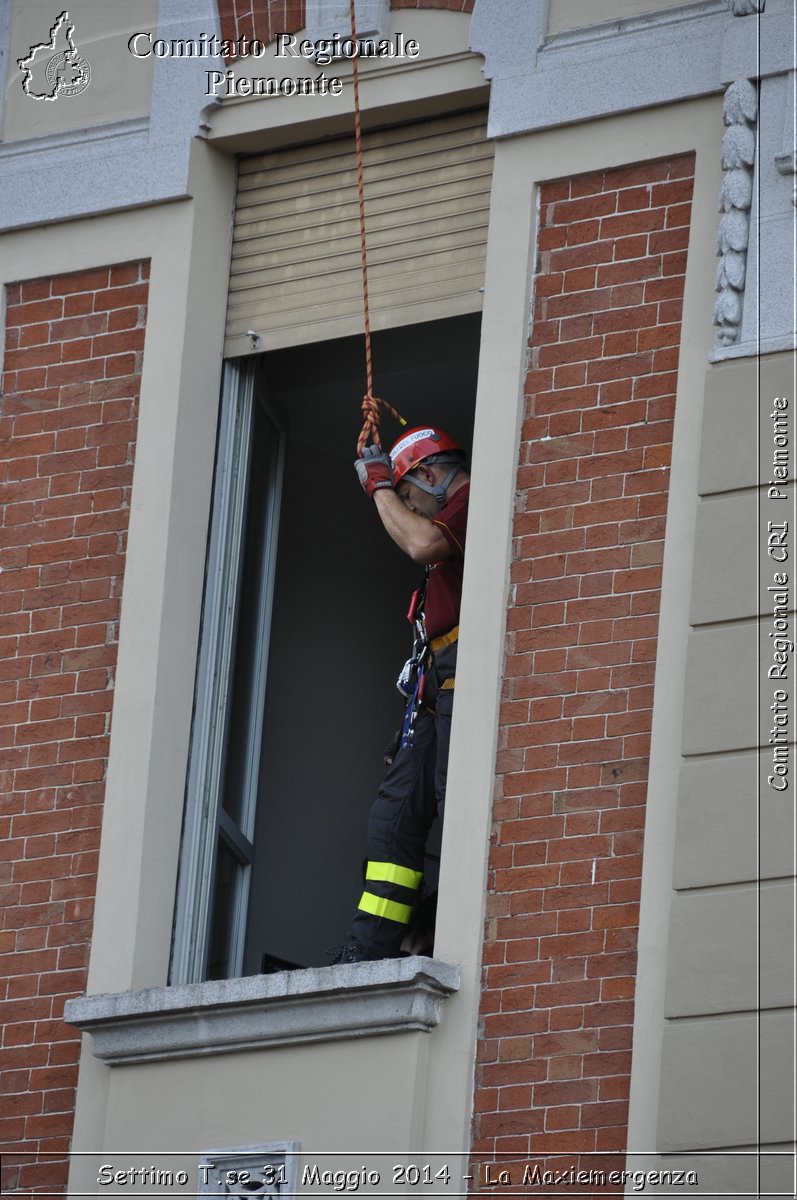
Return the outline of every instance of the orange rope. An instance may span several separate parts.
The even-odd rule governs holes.
[[[357,443],[357,455],[361,455],[369,440],[381,447],[379,429],[380,405],[387,409],[402,426],[407,423],[389,403],[373,395],[373,375],[367,261],[362,139],[361,118],[359,96],[358,63],[359,50],[356,37],[355,0],[350,0],[351,40],[355,48],[352,59],[356,156],[363,298],[366,372],[366,393],[362,401],[363,425]]]

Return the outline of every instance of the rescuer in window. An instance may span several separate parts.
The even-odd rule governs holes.
[[[420,428],[411,430],[394,445],[389,458],[378,446],[368,446],[354,465],[363,488],[375,504],[383,526],[395,543],[415,562],[426,566],[423,586],[413,594],[409,614],[416,635],[413,651],[396,684],[407,700],[402,730],[392,760],[369,817],[364,890],[346,942],[333,961],[352,962],[398,956],[422,883],[426,841],[434,819],[444,804],[456,661],[469,490],[464,451],[442,429]]]

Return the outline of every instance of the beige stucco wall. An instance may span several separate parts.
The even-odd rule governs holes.
[[[63,8],[22,0],[13,0],[11,5],[8,71],[5,83],[2,141],[9,142],[69,131],[148,115],[151,95],[154,58],[137,59],[128,51],[127,44],[133,32],[146,31],[157,35],[158,0],[136,0],[135,5],[105,0],[72,0],[68,9],[69,19],[65,26],[74,25],[73,42],[78,52],[90,64],[90,83],[77,95],[58,95],[54,100],[34,99],[22,89],[23,75],[16,61],[29,55],[33,46],[50,42],[50,30]],[[52,56],[44,50],[39,53],[44,61]]]
[[[768,788],[765,778],[772,684],[766,678],[769,595],[757,587],[759,507],[766,504],[766,490],[754,486],[765,477],[756,459],[756,430],[777,395],[793,398],[793,357],[786,354],[712,368],[707,381],[692,618],[694,624],[686,684],[684,720],[684,762],[675,849],[675,895],[668,957],[665,1042],[671,1067],[663,1086],[659,1130],[664,1145],[686,1136],[688,1144],[737,1145],[754,1139],[760,1097],[762,1143],[776,1143],[788,1138],[791,1125],[791,1070],[793,1039],[786,1012],[793,1003],[794,932],[793,887],[789,847],[794,845],[793,785],[781,793]],[[714,1055],[705,1052],[702,1087],[711,1093],[711,1104],[699,1106],[705,1116],[684,1126],[684,1088],[674,1064],[688,1056],[690,1037],[718,1038],[730,1019],[738,1027],[740,1013],[761,1011],[762,1053],[770,1053],[773,1071],[765,1077],[743,1071],[745,1029],[749,1054],[755,1058],[759,1028],[753,1018],[733,1036],[738,1051],[717,1070]],[[728,446],[747,447],[745,459],[732,474],[723,451]],[[741,785],[727,788],[727,773],[747,764]],[[738,754],[762,744],[762,779],[756,779],[754,753]],[[791,497],[781,503],[785,519],[794,511],[794,488],[783,489]],[[746,1122],[732,1119],[730,1107],[743,1105],[747,1099]],[[762,613],[761,659],[759,663],[758,613]],[[719,835],[727,821],[737,836]],[[689,868],[681,867],[681,855],[688,856]]]
[[[659,843],[646,842],[639,994],[658,993],[661,1007],[656,1017],[638,1010],[635,1044],[636,1093],[632,1097],[631,1144],[643,1145],[646,1136],[670,1161],[698,1166],[702,1191],[757,1188],[757,1157],[740,1153],[757,1142],[772,1152],[788,1142],[793,1128],[794,994],[794,783],[779,793],[766,784],[772,683],[767,677],[772,600],[765,589],[776,563],[768,566],[760,531],[768,518],[766,492],[758,482],[768,478],[766,426],[774,395],[788,396],[793,423],[793,356],[779,353],[760,359],[734,359],[707,369],[701,390],[702,432],[696,507],[694,566],[689,601],[690,632],[683,686],[683,722],[678,731],[682,761],[670,813],[672,842],[668,843],[661,814],[653,814],[653,835]],[[789,1159],[772,1155],[763,1162],[764,1188],[788,1186]],[[794,513],[793,486],[784,488],[783,517]],[[760,422],[762,459],[756,457]],[[716,1151],[705,1159],[695,1152]]]
[[[74,1159],[69,1185],[70,1195],[93,1193],[124,1195],[131,1187],[97,1187],[98,1168],[109,1162],[116,1171],[151,1164],[174,1171],[183,1168],[195,1182],[200,1151],[286,1141],[298,1142],[300,1170],[317,1163],[321,1170],[367,1167],[383,1171],[387,1160],[378,1151],[408,1152],[424,1144],[424,1098],[430,1043],[429,1035],[417,1033],[217,1056],[154,1064],[100,1069],[108,1077],[89,1137],[86,1128],[76,1148],[91,1151]],[[186,1195],[189,1187],[158,1188],[158,1194]]]
[[[694,0],[599,0],[591,3],[584,0],[549,0],[547,32],[549,36],[568,30],[610,21],[620,20],[643,14],[674,9],[694,2]]]

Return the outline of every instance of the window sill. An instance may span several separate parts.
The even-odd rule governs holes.
[[[66,1002],[64,1021],[92,1035],[93,1055],[111,1065],[136,1063],[409,1031],[428,1031],[438,1024],[443,1000],[459,988],[460,968],[430,958],[414,957],[335,966],[123,993],[88,995]]]

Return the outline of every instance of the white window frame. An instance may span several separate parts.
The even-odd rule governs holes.
[[[233,938],[229,949],[230,977],[242,973],[257,800],[257,794],[285,450],[285,423],[270,405],[265,409],[280,438],[266,521],[266,546],[260,578],[261,603],[253,649],[254,676],[240,825],[221,806],[225,745],[240,582],[244,556],[246,503],[250,482],[248,469],[256,403],[257,366],[253,359],[226,362],[224,367],[213,502],[195,700],[180,867],[177,892],[170,982],[176,984],[201,982],[205,976],[211,926],[218,842],[222,837],[239,862],[233,905]]]

